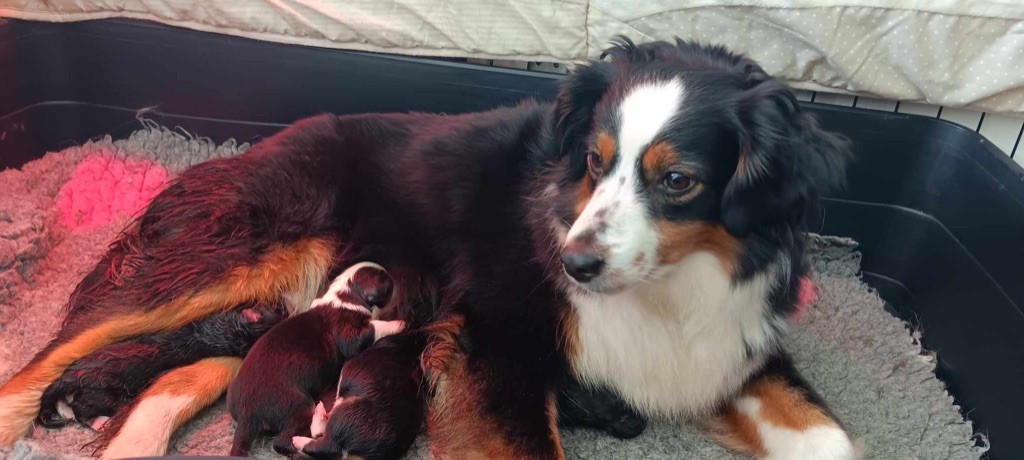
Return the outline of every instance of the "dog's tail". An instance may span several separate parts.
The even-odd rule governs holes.
[[[185,294],[150,309],[123,309],[122,313],[104,317],[93,323],[80,327],[76,334],[66,323],[62,334],[68,337],[58,337],[10,380],[0,388],[0,446],[10,445],[25,434],[38,414],[40,398],[47,387],[62,375],[63,371],[74,362],[105,346],[134,336],[176,329],[192,321],[225,311],[247,302],[257,301],[276,302],[282,295],[289,294],[302,299],[306,304],[314,298],[331,265],[335,246],[330,240],[318,238],[308,238],[285,244],[274,244],[251,264],[234,266],[226,274],[199,290]]]
[[[108,421],[99,437],[91,445],[94,449],[93,456],[102,451],[101,459],[110,459],[146,456],[160,456],[165,454],[172,434],[179,427],[218,399],[225,391],[240,369],[242,359],[233,357],[215,357],[201,360],[191,365],[172,370],[158,378],[151,386],[146,389],[132,405],[122,409]]]

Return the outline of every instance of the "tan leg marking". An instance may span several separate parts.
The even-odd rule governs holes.
[[[229,272],[223,281],[199,292],[181,297],[151,310],[128,315],[112,317],[55,348],[43,358],[26,366],[0,388],[0,446],[11,445],[28,431],[39,410],[39,400],[44,390],[61,375],[66,368],[76,361],[105,346],[134,336],[174,329],[195,320],[230,309],[245,302],[256,301],[274,302],[285,293],[299,293],[308,304],[316,295],[316,290],[325,278],[334,253],[334,246],[330,241],[319,239],[306,239],[269,250],[254,266],[238,267]]]

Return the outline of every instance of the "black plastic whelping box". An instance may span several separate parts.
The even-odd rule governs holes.
[[[31,159],[104,133],[122,137],[139,127],[134,111],[155,106],[151,119],[219,140],[231,137],[248,142],[271,134],[296,119],[321,112],[350,113],[413,110],[452,113],[482,110],[528,98],[553,99],[558,76],[445,62],[273,44],[124,20],[109,20],[62,24],[0,20],[0,135],[0,167],[18,167]],[[981,136],[960,126],[924,117],[806,104],[807,109],[818,114],[826,128],[844,133],[855,142],[856,161],[849,171],[849,190],[827,200],[821,215],[811,217],[811,228],[822,233],[852,237],[861,243],[863,279],[878,290],[894,313],[922,328],[925,347],[939,351],[939,374],[978,429],[991,437],[990,459],[1024,459],[1024,171]]]

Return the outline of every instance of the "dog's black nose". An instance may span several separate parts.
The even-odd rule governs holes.
[[[566,271],[570,276],[581,283],[585,283],[597,277],[601,272],[605,264],[603,259],[586,248],[577,247],[573,245],[569,245],[562,251],[561,258]]]

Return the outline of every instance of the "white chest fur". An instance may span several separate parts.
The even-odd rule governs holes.
[[[759,363],[748,357],[747,346],[755,351],[755,356],[774,342],[774,333],[765,314],[770,275],[764,274],[734,285],[713,255],[699,252],[686,257],[666,279],[644,284],[640,288],[612,295],[575,295],[570,298],[578,316],[579,354],[574,361],[574,370],[584,381],[605,384],[615,389],[636,408],[653,415],[692,416],[709,410],[724,397],[734,393]]]

